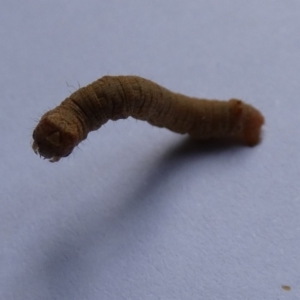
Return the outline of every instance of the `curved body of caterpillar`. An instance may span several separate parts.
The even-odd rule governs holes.
[[[97,130],[110,119],[115,120],[131,116],[137,119],[144,120],[155,126],[167,128],[172,131],[183,134],[187,132],[192,138],[204,140],[224,138],[232,139],[250,146],[256,145],[260,139],[260,129],[264,122],[264,118],[258,110],[240,100],[234,99],[227,101],[210,100],[194,98],[172,92],[161,86],[149,80],[135,76],[105,76],[85,87],[80,88],[66,99],[57,107],[44,114],[33,133],[33,150],[53,162],[70,154],[75,146],[85,139],[90,131]]]

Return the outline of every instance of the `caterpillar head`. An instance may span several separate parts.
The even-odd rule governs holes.
[[[68,156],[73,150],[75,146],[79,143],[76,124],[72,123],[65,115],[54,111],[50,111],[43,116],[35,129],[33,133],[33,142],[32,147],[35,153],[45,158],[50,160],[50,162],[55,162],[59,161],[63,157]]]

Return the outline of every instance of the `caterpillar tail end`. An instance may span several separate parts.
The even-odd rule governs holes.
[[[260,143],[261,139],[261,129],[264,123],[265,123],[265,119],[261,112],[259,111],[255,108],[249,105],[248,110],[247,116],[245,118],[244,124],[243,129],[244,127],[243,134],[243,139],[246,145],[253,147],[254,146]]]

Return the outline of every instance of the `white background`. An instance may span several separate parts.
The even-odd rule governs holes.
[[[75,1],[1,0],[0,7],[0,158],[0,300],[70,299],[128,299],[132,300],[173,299],[242,299],[300,299],[300,187],[299,134],[300,84],[300,1],[242,0],[180,0]],[[73,91],[107,74],[112,75],[138,75],[152,80],[174,91],[193,96],[222,99],[237,97],[259,108],[266,117],[262,143],[255,148],[239,147],[202,146],[167,130],[152,127],[148,123],[131,119],[109,122],[98,131],[90,134],[88,139],[67,158],[53,164],[40,159],[31,149],[32,130],[43,113],[57,105]],[[282,285],[290,285],[291,291],[282,290]]]

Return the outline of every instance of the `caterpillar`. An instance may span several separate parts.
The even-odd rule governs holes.
[[[264,122],[264,117],[256,108],[237,99],[231,99],[227,101],[200,99],[187,96],[173,92],[149,80],[136,76],[105,76],[84,87],[80,88],[63,101],[60,105],[44,114],[33,132],[33,142],[32,147],[34,151],[52,162],[58,161],[63,157],[68,156],[78,144],[86,138],[89,132],[98,129],[109,120],[123,119],[130,116],[137,119],[146,121],[155,126],[163,127],[180,134],[189,134],[192,138],[201,140],[218,139],[230,139],[252,147],[260,142],[260,129]]]

